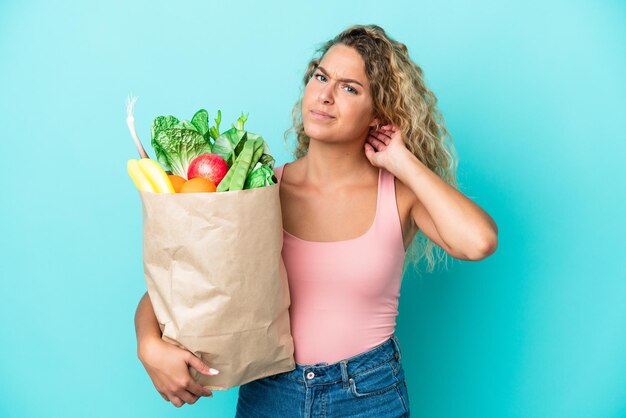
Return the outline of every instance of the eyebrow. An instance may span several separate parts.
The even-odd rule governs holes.
[[[350,82],[356,83],[357,84],[364,88],[363,83],[362,85],[359,81],[352,79],[339,79],[339,81]],[[316,67],[327,76],[329,76],[328,72],[322,67],[320,66]]]

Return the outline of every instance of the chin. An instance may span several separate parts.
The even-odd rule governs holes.
[[[307,127],[305,124],[304,128],[304,132],[306,136],[312,139],[319,140],[326,140],[330,139],[329,136],[330,133],[328,129],[324,127],[315,127],[317,126]]]

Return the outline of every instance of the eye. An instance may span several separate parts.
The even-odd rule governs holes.
[[[344,85],[344,87],[348,87],[350,93],[354,94],[358,94],[358,91],[349,85]],[[313,76],[317,79],[321,81],[325,81],[317,78],[318,76],[323,78],[326,79],[326,78],[323,74],[319,73],[317,73]]]
[[[357,94],[358,93],[357,90],[348,85],[345,85],[345,87],[347,87],[352,90],[353,95],[354,94]]]

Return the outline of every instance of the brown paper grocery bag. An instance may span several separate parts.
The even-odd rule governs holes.
[[[215,390],[223,390],[261,378],[294,369],[293,346],[288,309],[290,301],[286,270],[281,255],[283,232],[278,183],[270,186],[229,192],[165,194],[140,191],[143,207],[143,259],[147,289],[165,340],[186,349],[220,372],[217,376],[208,376],[189,368],[194,379],[204,387]]]

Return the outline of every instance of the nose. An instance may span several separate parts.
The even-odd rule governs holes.
[[[321,87],[318,98],[319,101],[324,104],[328,104],[333,102],[332,93],[332,87],[329,82],[328,84],[322,87]]]

